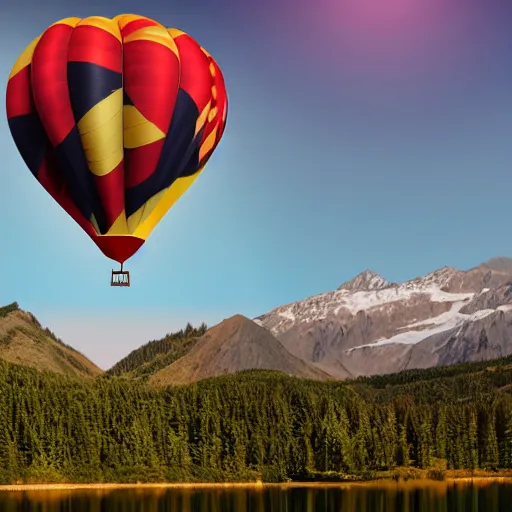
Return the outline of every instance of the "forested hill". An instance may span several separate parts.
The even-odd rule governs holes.
[[[491,372],[500,375],[508,375],[508,371],[512,366],[512,355],[494,360],[489,360],[474,362],[466,362],[453,365],[441,366],[423,369],[412,369],[393,374],[379,375],[364,377],[360,377],[351,381],[345,381],[345,383],[360,383],[368,385],[374,388],[383,388],[391,386],[410,384],[416,382],[436,380],[464,375],[477,375],[483,372]],[[512,384],[512,380],[508,383]]]
[[[146,378],[172,363],[187,354],[194,345],[198,338],[205,334],[207,330],[207,326],[204,322],[197,328],[188,323],[185,329],[166,335],[163,339],[151,341],[133,351],[118,362],[106,372],[107,375],[116,376],[124,376],[134,378]]]
[[[242,480],[262,478],[266,480],[367,478],[398,471],[413,475],[422,468],[431,471],[434,478],[443,478],[445,469],[491,469],[512,468],[512,397],[507,391],[512,380],[512,365],[509,359],[486,363],[345,382],[318,382],[289,377],[276,372],[250,371],[209,379],[189,385],[153,391],[142,381],[105,376],[86,382],[7,363],[0,363],[0,481],[77,481]]]

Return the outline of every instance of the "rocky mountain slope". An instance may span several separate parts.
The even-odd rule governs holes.
[[[42,371],[48,371],[80,378],[91,378],[104,372],[83,355],[61,341],[49,329],[44,329],[32,314],[23,311],[14,303],[0,309],[0,360],[35,368]]]
[[[264,369],[281,371],[291,375],[318,380],[325,380],[330,377],[321,370],[289,353],[277,339],[268,331],[242,315],[237,315],[224,321],[210,329],[198,340],[188,353],[170,365],[150,377],[149,383],[156,386],[184,384],[228,373],[251,369]]]
[[[276,309],[254,320],[277,337],[289,352],[337,378],[397,372],[408,368],[418,368],[501,357],[512,353],[512,263],[512,259],[496,258],[467,271],[446,267],[427,275],[400,284],[388,282],[368,269],[334,291],[320,294]]]

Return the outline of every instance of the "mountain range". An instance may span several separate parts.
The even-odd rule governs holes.
[[[393,373],[412,368],[423,368],[500,357],[512,353],[512,259],[495,258],[467,271],[446,267],[400,284],[391,283],[368,269],[335,290],[279,307],[254,320],[269,331],[293,354],[323,370],[336,379],[378,374]]]
[[[446,267],[403,283],[392,283],[370,270],[366,270],[336,289],[281,306],[252,320],[238,314],[209,329],[188,326],[185,330],[148,343],[130,354],[105,373],[125,378],[143,378],[152,386],[180,385],[228,373],[251,369],[269,369],[300,377],[319,380],[351,378],[366,375],[394,373],[409,369],[447,365],[462,362],[492,359],[512,354],[512,258],[495,258],[467,271]],[[23,311],[15,303],[0,309],[0,359],[49,371],[87,379],[100,375],[104,372],[81,354],[61,341],[48,329],[44,329],[32,314]]]

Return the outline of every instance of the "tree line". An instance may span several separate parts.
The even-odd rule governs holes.
[[[7,363],[0,363],[0,482],[43,481],[105,482],[110,481],[183,481],[262,480],[370,478],[378,472],[397,468],[432,468],[442,461],[448,469],[487,469],[512,468],[512,398],[503,387],[512,381],[512,366],[499,365],[475,372],[460,371],[451,376],[422,380],[420,372],[403,384],[392,384],[397,376],[390,376],[387,386],[382,377],[345,382],[314,382],[286,376],[277,372],[249,371],[179,387],[155,390],[138,381],[105,375],[88,383]]]

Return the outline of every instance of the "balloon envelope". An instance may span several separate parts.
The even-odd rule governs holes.
[[[6,103],[9,126],[15,142],[27,166],[39,182],[74,220],[84,229],[106,256],[121,263],[131,257],[142,245],[156,225],[199,175],[223,136],[227,115],[227,96],[222,72],[212,56],[191,37],[177,29],[167,29],[156,21],[138,15],[121,15],[111,19],[97,17],[64,19],[52,25],[26,48],[14,65],[8,81]]]

